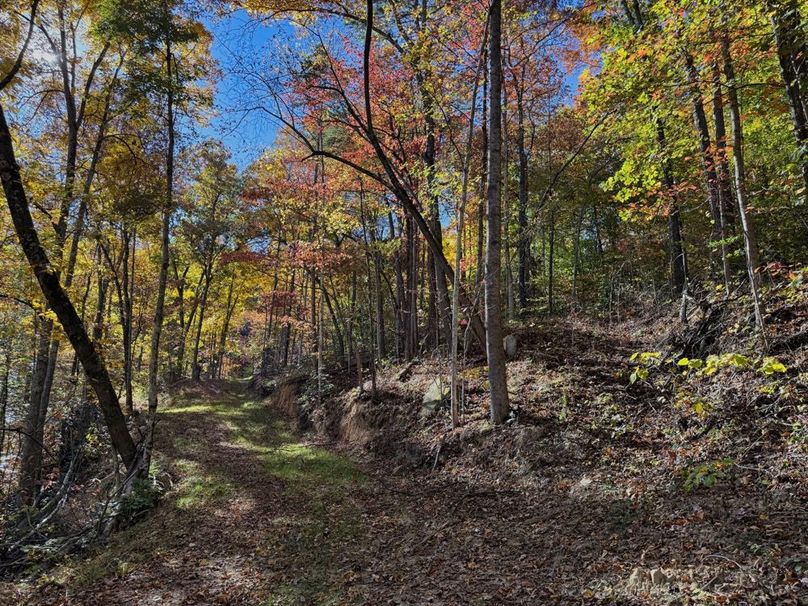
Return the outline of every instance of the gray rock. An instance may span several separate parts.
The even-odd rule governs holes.
[[[440,409],[442,405],[450,399],[450,386],[449,382],[440,377],[433,380],[429,385],[423,397],[421,409],[418,416],[425,417],[430,416]]]
[[[665,573],[660,569],[656,568],[651,570],[650,574],[650,578],[653,585],[662,585],[668,583],[669,579]]]
[[[583,496],[593,491],[596,487],[594,484],[593,479],[587,476],[583,476],[579,481],[570,488],[570,496]]]
[[[505,351],[506,357],[509,359],[515,358],[518,348],[518,344],[516,336],[512,334],[509,334],[503,339],[503,343]]]

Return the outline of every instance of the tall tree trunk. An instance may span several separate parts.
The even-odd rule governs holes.
[[[554,275],[556,235],[556,224],[555,209],[552,205],[549,211],[549,234],[548,269],[548,283],[547,294],[548,312],[551,316],[555,311],[554,296]]]
[[[287,320],[283,325],[280,331],[279,338],[279,361],[282,367],[287,367],[289,360],[290,341],[291,331],[291,323]],[[289,292],[287,294],[287,303],[285,304],[284,315],[289,316],[292,311],[295,288],[296,270],[293,270],[290,280]]]
[[[481,118],[481,155],[479,200],[477,218],[477,229],[476,270],[475,284],[479,288],[483,281],[484,275],[485,225],[485,207],[486,195],[489,147],[488,142],[488,91],[489,71],[487,67],[488,50],[486,46],[483,53],[486,66],[483,76],[482,107]],[[490,31],[490,21],[488,25]]]
[[[131,294],[134,281],[134,274],[130,275],[130,240],[132,244],[131,260],[134,262],[135,250],[135,238],[124,228],[122,232],[122,238],[123,256],[121,264],[122,268],[122,283],[118,293],[120,318],[121,323],[124,364],[123,368],[125,397],[124,414],[128,416],[132,416],[134,407],[133,394],[133,361],[132,326],[133,322],[132,313],[132,303]]]
[[[225,315],[223,321],[221,332],[218,343],[218,350],[216,356],[216,378],[222,379],[224,362],[225,358],[228,333],[233,312],[238,301],[238,294],[234,298],[235,282],[235,273],[232,274],[225,307]]]
[[[281,243],[282,241],[280,230],[277,239],[277,243],[275,259],[273,271],[273,278],[268,306],[266,325],[264,333],[261,368],[261,373],[264,375],[269,374],[272,358],[271,359],[272,349],[269,344],[272,337],[273,322],[275,317],[276,297],[276,293],[279,281],[279,270]]]
[[[361,349],[357,339],[354,336],[354,327],[356,322],[357,296],[357,274],[355,270],[351,273],[350,302],[350,306],[348,320],[348,333],[349,355],[352,351],[355,358],[355,365],[357,376],[357,384],[360,394],[363,393],[364,386],[363,381],[363,375],[361,357]]]
[[[805,63],[808,59],[797,0],[767,0],[767,5],[770,11],[779,63],[791,114],[794,135],[799,152],[801,173],[805,190],[802,197],[808,197],[808,119],[806,101],[808,81],[800,76],[806,71]]]
[[[379,359],[383,359],[387,354],[387,345],[385,333],[384,310],[384,299],[382,296],[382,256],[377,244],[376,226],[374,222],[369,231],[370,239],[372,246],[373,274],[374,290],[377,294],[375,300],[376,346],[377,352]],[[445,284],[445,275],[444,277],[444,286]]]
[[[18,482],[23,503],[31,503],[38,492],[42,463],[42,441],[39,437],[41,426],[44,430],[44,418],[41,414],[42,397],[48,371],[48,363],[53,323],[45,317],[39,317],[37,323],[38,335],[30,379],[29,401],[24,421],[25,434],[21,443],[19,477]]]
[[[384,298],[382,297],[381,276],[382,272],[381,263],[381,253],[375,248],[373,252],[374,269],[373,267],[374,285],[374,289],[377,294],[375,302],[376,340],[377,352],[379,359],[383,359],[387,354],[387,344],[385,334],[384,307]],[[445,275],[443,279],[445,285]]]
[[[152,327],[152,335],[148,369],[148,406],[150,421],[150,427],[146,444],[145,469],[149,470],[158,402],[158,380],[160,343],[164,317],[165,296],[170,256],[170,233],[171,217],[173,209],[175,134],[174,107],[173,56],[170,35],[166,35],[165,53],[167,76],[167,128],[168,144],[166,152],[166,199],[162,214],[161,235],[161,255],[157,296]]]
[[[321,293],[329,313],[334,331],[333,338],[332,337],[336,356],[341,363],[345,363],[345,345],[341,320],[336,311],[332,299],[325,286],[324,280],[320,276],[319,284]]]
[[[463,255],[463,238],[465,223],[465,215],[468,198],[468,186],[472,156],[476,108],[480,74],[484,67],[483,53],[480,53],[472,91],[470,117],[464,155],[462,161],[462,173],[461,200],[456,210],[457,220],[455,243],[455,270],[451,302],[452,306],[451,321],[450,353],[451,375],[450,386],[451,390],[450,397],[451,414],[453,427],[460,427],[460,399],[458,359],[460,318],[460,304],[459,295],[462,276],[461,266]],[[487,43],[488,28],[487,21],[482,43],[484,49]]]
[[[721,204],[719,188],[719,182],[715,167],[716,163],[700,85],[698,73],[692,55],[688,52],[684,52],[685,67],[693,111],[694,125],[699,138],[702,163],[702,170],[705,186],[708,196],[709,208],[712,220],[712,243],[710,249],[711,257],[715,259],[714,248],[717,244],[721,258],[720,263],[721,268],[726,265],[726,251],[718,243],[723,240],[721,213]],[[718,267],[719,263],[713,263],[714,267]]]
[[[501,114],[502,72],[502,11],[501,0],[493,0],[490,7],[489,62],[490,96],[489,122],[487,208],[488,218],[485,283],[485,295],[486,343],[490,389],[490,413],[492,424],[503,424],[509,413],[506,368],[503,340],[502,313],[500,280],[501,266],[501,232],[500,215],[502,118]]]
[[[202,330],[204,319],[204,315],[206,311],[209,289],[212,278],[212,266],[207,266],[204,272],[205,279],[200,302],[193,348],[192,353],[192,380],[199,381],[201,377],[201,366],[199,362],[199,353]]]
[[[527,211],[528,199],[528,157],[525,139],[525,112],[523,102],[523,91],[517,88],[517,115],[518,119],[517,136],[518,167],[519,179],[517,223],[518,221],[518,294],[519,306],[522,311],[527,308],[529,269],[529,249],[530,243],[528,231]]]
[[[373,347],[374,337],[373,332],[374,328],[373,321],[367,323],[369,335],[366,342],[370,344],[369,349],[369,369],[371,377],[371,399],[375,402],[377,395],[376,357],[375,347]],[[376,295],[373,291],[372,281],[370,267],[370,255],[366,253],[366,260],[368,264],[368,270],[366,276],[367,306],[367,317],[371,318],[374,305],[373,300]]]
[[[405,245],[404,231],[399,227],[398,239],[399,243],[395,249],[393,263],[395,274],[395,283],[396,287],[394,295],[396,324],[395,337],[396,356],[399,360],[404,354],[404,345],[406,338],[406,293],[404,277],[403,260],[406,256],[402,251]],[[392,240],[396,237],[394,220],[392,210],[388,214],[388,221],[390,229],[390,236]]]
[[[514,283],[510,237],[507,227],[510,222],[510,204],[509,185],[510,181],[507,177],[510,172],[510,154],[511,148],[507,128],[508,122],[507,113],[508,109],[507,104],[508,94],[504,87],[503,79],[503,105],[501,110],[502,138],[502,171],[500,175],[505,174],[505,178],[501,177],[500,210],[500,225],[504,225],[506,229],[501,229],[502,249],[501,259],[504,259],[505,266],[502,276],[505,282],[504,288],[505,292],[505,304],[506,316],[509,321],[513,319],[515,310]]]
[[[11,341],[9,338],[5,345],[5,350],[2,379],[0,379],[0,456],[5,455],[5,443],[7,420],[7,409],[9,397],[9,382],[11,366]]]
[[[105,323],[104,318],[106,308],[106,301],[108,293],[109,279],[102,274],[104,273],[99,273],[98,277],[97,296],[96,310],[93,322],[92,333],[92,338],[99,353],[103,354],[103,348],[102,343],[104,332],[104,327]]]
[[[735,216],[734,208],[735,204],[732,189],[728,155],[727,150],[727,137],[721,81],[721,67],[717,60],[712,63],[713,75],[713,118],[715,130],[716,154],[718,165],[719,191],[723,204],[722,209],[724,213],[724,225],[725,233],[729,235],[734,232]]]
[[[758,288],[759,280],[757,272],[758,262],[758,252],[753,223],[747,212],[747,207],[745,183],[745,169],[743,153],[743,135],[740,106],[737,93],[737,87],[728,34],[724,33],[721,38],[721,51],[726,82],[732,129],[732,147],[737,205],[738,214],[743,232],[746,257],[746,268],[748,274],[756,324],[757,328],[762,331],[764,327],[761,305]]]
[[[731,280],[731,267],[729,259],[728,240],[731,234],[734,215],[732,211],[733,204],[726,144],[726,134],[723,99],[720,78],[720,68],[717,62],[713,62],[713,97],[712,101],[714,122],[715,126],[716,154],[718,170],[719,218],[720,222],[722,267],[726,294],[729,295]]]
[[[412,220],[407,215],[406,224],[407,252],[407,276],[405,346],[405,358],[410,362],[417,354],[418,340],[417,287],[418,261],[418,240]]]
[[[577,213],[574,238],[573,265],[572,288],[572,302],[577,305],[578,301],[578,280],[580,260],[581,234],[584,212],[584,207],[581,207]]]

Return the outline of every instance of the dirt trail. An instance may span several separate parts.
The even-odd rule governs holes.
[[[734,516],[733,502],[722,500],[722,510],[682,502],[680,522],[662,519],[649,499],[630,499],[573,486],[572,490],[538,483],[531,490],[461,479],[430,470],[402,473],[356,463],[339,452],[297,436],[288,421],[249,397],[233,391],[173,405],[162,417],[159,465],[169,470],[178,483],[144,521],[114,536],[110,544],[57,570],[47,585],[28,595],[28,604],[170,605],[415,604],[684,604],[676,584],[628,590],[625,585],[632,566],[665,566],[683,578],[697,566],[712,567],[699,573],[714,576],[713,587],[748,563],[720,560],[721,549],[734,553],[749,531]],[[772,524],[766,532],[793,532]],[[749,574],[749,592],[759,590]],[[755,517],[748,507],[741,513]]]

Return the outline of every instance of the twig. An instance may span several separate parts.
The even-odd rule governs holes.
[[[731,563],[738,567],[741,571],[745,571],[744,567],[736,561],[726,556],[719,554],[710,554],[705,556],[704,555],[704,559],[708,558],[721,559]]]

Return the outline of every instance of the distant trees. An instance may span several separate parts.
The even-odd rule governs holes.
[[[487,415],[500,424],[510,415],[503,336],[528,317],[577,312],[619,320],[628,306],[690,296],[708,289],[745,295],[757,330],[765,329],[766,311],[760,303],[767,263],[793,264],[806,259],[806,67],[803,3],[787,0],[737,2],[605,1],[592,3],[316,2],[304,7],[264,0],[244,3],[260,19],[281,18],[299,22],[295,49],[274,49],[269,63],[233,60],[243,110],[265,114],[280,127],[274,145],[248,166],[236,166],[224,145],[194,132],[212,112],[211,40],[193,3],[109,0],[86,4],[63,0],[17,1],[0,25],[3,186],[11,212],[0,219],[0,318],[21,328],[0,334],[0,412],[20,433],[1,432],[0,447],[18,463],[15,473],[25,501],[33,502],[50,470],[45,444],[66,412],[97,397],[119,454],[130,464],[144,436],[128,437],[126,422],[146,402],[154,421],[162,382],[264,374],[310,363],[322,398],[334,369],[374,396],[379,365],[435,354],[435,373],[452,375],[453,424],[462,423],[464,359],[487,352],[490,392]],[[75,350],[72,355],[60,345],[66,336]]]
[[[742,278],[737,259],[742,255],[748,280],[756,289],[761,263],[756,258],[747,179],[743,152],[750,142],[729,140],[744,129],[733,120],[733,105],[740,107],[736,77],[726,77],[720,39],[728,39],[731,67],[736,33],[752,27],[771,29],[746,8],[728,18],[721,8],[694,1],[680,18],[667,18],[677,9],[668,2],[606,2],[591,6],[562,8],[553,3],[504,7],[502,15],[502,58],[493,60],[487,8],[472,18],[452,19],[452,12],[424,2],[415,7],[394,4],[392,12],[320,2],[304,12],[311,35],[305,56],[287,55],[267,74],[246,71],[249,95],[263,100],[260,109],[280,122],[302,149],[287,152],[321,167],[322,173],[351,174],[374,183],[361,200],[376,196],[387,209],[384,223],[347,226],[342,239],[366,241],[377,247],[365,269],[387,292],[367,309],[381,341],[392,324],[396,355],[409,359],[443,341],[441,271],[452,278],[450,291],[459,290],[452,323],[461,324],[458,314],[466,315],[473,334],[486,336],[491,371],[500,365],[498,320],[513,318],[516,309],[554,313],[575,305],[615,313],[650,282],[654,292],[690,296],[700,279],[716,279],[732,290]],[[324,291],[336,318],[328,332],[351,334],[357,318],[340,319],[341,312],[362,306],[361,284],[347,278],[344,290]],[[594,76],[583,70],[575,104],[566,105],[565,73],[596,63]],[[347,22],[356,36],[339,40],[352,51],[345,53],[333,46],[328,35],[337,19]],[[297,19],[296,7],[258,1],[249,3],[251,10]],[[445,212],[471,191],[480,193],[455,224]],[[490,67],[481,83],[483,95],[471,95],[476,67],[483,59]],[[356,209],[357,201],[349,187],[324,195]],[[273,312],[269,328],[281,331],[283,353],[295,323],[278,324]],[[272,287],[271,299],[284,301],[283,313],[291,312],[288,289]],[[777,59],[773,51],[755,59],[771,71]],[[286,288],[301,288],[300,271],[285,276]],[[495,134],[497,105],[502,104],[502,135]],[[459,144],[470,127],[471,153]],[[273,271],[272,284],[284,284],[283,272]],[[443,68],[452,52],[455,72]],[[454,252],[456,269],[443,263]],[[457,330],[450,346],[456,347],[463,331]],[[786,239],[796,245],[798,228]],[[506,389],[491,400],[507,400]],[[469,163],[467,153],[485,163]],[[505,381],[491,379],[492,390]],[[790,56],[782,44],[778,54]],[[473,115],[484,116],[476,126]]]

